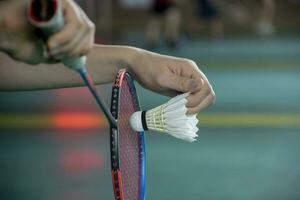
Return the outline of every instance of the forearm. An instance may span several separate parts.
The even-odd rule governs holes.
[[[96,84],[108,83],[112,81],[119,69],[124,68],[130,71],[134,62],[134,58],[140,55],[140,49],[133,47],[128,46],[110,45],[96,45],[93,49],[89,54],[87,58],[87,67],[91,74]]]
[[[42,64],[34,66],[23,63],[17,62],[5,55],[0,53],[0,91],[14,91],[37,90],[82,86],[83,82],[75,71],[70,70],[61,64]],[[108,83],[112,81],[116,73],[119,68],[125,68],[130,69],[131,61],[135,56],[139,50],[133,47],[100,45],[95,45],[94,49],[87,55],[87,68],[90,72],[95,83],[98,84]]]

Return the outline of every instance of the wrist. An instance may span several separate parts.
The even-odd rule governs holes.
[[[126,68],[128,71],[133,73],[139,65],[139,60],[140,60],[144,50],[134,47],[128,47],[127,53],[128,51],[128,53],[124,60],[126,64]]]

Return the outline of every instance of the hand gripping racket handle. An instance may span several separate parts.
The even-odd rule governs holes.
[[[40,30],[45,37],[48,37],[60,31],[64,26],[64,20],[62,8],[62,4],[61,0],[31,0],[28,5],[28,17],[29,21],[32,25]],[[63,59],[62,62],[68,67],[74,70],[79,70],[85,68],[86,60],[86,56],[81,56],[83,57],[71,58]]]
[[[27,15],[28,13],[28,19],[31,24],[35,27],[42,32],[43,36],[47,38],[63,29],[64,25],[64,18],[62,8],[62,4],[61,0],[30,0],[28,6]],[[104,113],[111,126],[117,127],[117,122],[111,114],[109,110],[99,97],[94,86],[93,82],[86,69],[86,55],[81,57],[64,59],[62,61],[64,65],[78,72],[81,76]]]

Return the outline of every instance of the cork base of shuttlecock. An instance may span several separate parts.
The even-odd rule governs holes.
[[[138,111],[138,112],[133,113],[131,116],[129,121],[132,128],[134,130],[138,132],[144,131],[144,129],[142,121],[142,111]]]

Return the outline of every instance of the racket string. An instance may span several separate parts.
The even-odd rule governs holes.
[[[128,121],[131,114],[136,111],[136,106],[132,97],[130,89],[128,83],[125,78],[123,81],[125,81],[122,86],[119,98],[123,100],[118,103],[120,103],[119,130],[120,159],[121,163],[120,165],[122,180],[124,200],[139,200],[139,188],[140,166],[139,141],[138,134],[132,130],[130,126]]]

